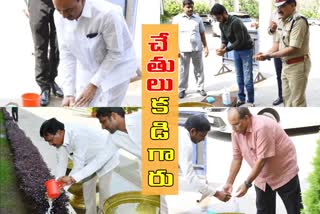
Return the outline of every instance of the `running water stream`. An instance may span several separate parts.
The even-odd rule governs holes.
[[[52,204],[54,199],[48,199],[49,207],[47,212],[45,213],[50,214],[52,209]]]

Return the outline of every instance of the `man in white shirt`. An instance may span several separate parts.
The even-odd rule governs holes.
[[[135,77],[138,65],[130,33],[124,19],[115,8],[109,5],[113,5],[103,0],[53,0],[56,11],[54,15],[60,53],[60,65],[59,69],[62,73],[64,82],[63,86],[64,94],[63,106],[120,106],[124,98],[130,82],[130,78]]]
[[[100,201],[99,205],[99,209],[103,210],[103,205],[105,201],[110,195],[109,191],[112,173],[112,171],[119,163],[117,149],[115,146],[107,144],[108,136],[105,132],[76,124],[64,124],[53,118],[48,120],[47,120],[41,125],[40,132],[40,136],[44,138],[50,145],[57,148],[57,166],[56,177],[67,185],[83,181],[83,192],[86,209],[86,214],[97,214],[96,203],[96,182],[98,176],[99,178],[99,197]],[[73,165],[72,170],[68,176],[64,176],[66,173],[68,162],[68,158],[72,153]]]
[[[207,95],[204,89],[204,72],[202,54],[202,49],[204,52],[204,56],[207,57],[209,53],[205,35],[205,28],[201,18],[197,15],[193,13],[194,2],[191,0],[182,0],[183,9],[183,13],[179,14],[173,18],[172,24],[178,24],[179,28],[179,98],[181,99],[185,97],[188,86],[190,59],[192,60],[194,69],[194,73],[197,85],[198,91],[202,97]]]
[[[96,116],[101,124],[102,128],[108,130],[111,134],[110,136],[112,143],[118,147],[127,151],[136,156],[141,160],[141,113],[140,111],[126,115],[124,109],[120,107],[102,107],[97,109],[97,113]]]
[[[179,126],[179,167],[181,171],[182,175],[195,190],[199,191],[203,195],[199,201],[201,201],[205,198],[210,196],[214,196],[222,201],[228,201],[232,196],[224,192],[216,190],[204,182],[199,179],[193,167],[192,162],[192,143],[197,144],[203,141],[207,135],[207,134],[211,127],[209,122],[205,116],[201,114],[193,115],[188,118],[183,127]]]

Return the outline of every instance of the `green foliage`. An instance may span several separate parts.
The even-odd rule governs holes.
[[[318,143],[315,156],[313,162],[314,169],[312,173],[310,174],[308,178],[309,184],[309,189],[303,194],[304,208],[303,213],[308,214],[319,214],[320,212],[320,138],[317,143]]]
[[[182,12],[182,3],[180,1],[174,0],[165,0],[164,3],[164,12],[166,16],[167,17],[171,17],[176,15]]]
[[[259,5],[258,1],[254,0],[240,0],[240,11],[243,11],[247,13],[252,17],[254,18],[258,18],[259,14]]]
[[[25,213],[22,201],[20,197],[19,191],[17,187],[17,181],[14,172],[14,167],[12,161],[12,157],[7,139],[1,137],[0,140],[0,212],[2,211],[5,213]],[[0,135],[5,137],[6,130],[5,130],[3,113],[1,108],[0,110]]]
[[[233,12],[233,4],[234,0],[224,0],[223,3],[224,8],[225,7],[228,12]]]
[[[161,15],[161,23],[166,23],[172,17],[182,12],[183,12],[182,0],[165,0],[164,3],[164,13],[165,14]],[[201,14],[207,14],[210,12],[211,8],[209,4],[209,2],[203,1],[194,1],[194,13]]]
[[[207,2],[195,2],[194,9],[194,13],[201,14],[209,14],[211,9],[209,3]]]
[[[307,18],[313,18],[320,19],[320,14],[316,11],[318,11],[318,8],[315,7],[311,9],[302,9],[300,12],[301,14]]]
[[[258,0],[240,0],[239,10],[240,12],[244,12],[249,14],[252,18],[258,18],[259,14],[259,5]],[[223,5],[227,10],[229,12],[233,12],[234,10],[233,8],[234,4],[234,0],[225,0],[223,1]]]

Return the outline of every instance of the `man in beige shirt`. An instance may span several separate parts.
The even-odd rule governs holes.
[[[309,56],[309,30],[307,20],[296,12],[296,0],[275,0],[275,5],[278,9],[278,14],[281,19],[280,19],[276,34],[276,38],[272,48],[266,53],[259,53],[255,56],[256,60],[263,60],[281,57],[283,62],[282,75],[282,93],[285,107],[306,107],[306,103],[305,92],[309,73],[311,68],[311,64]]]
[[[256,198],[257,214],[276,214],[276,192],[279,194],[289,214],[298,214],[303,207],[301,196],[301,190],[299,182],[297,159],[296,151],[294,145],[289,137],[277,122],[265,116],[260,115],[256,116],[252,116],[248,108],[243,107],[237,108],[230,108],[228,112],[228,120],[233,130],[232,136],[233,158],[228,178],[224,188],[225,192],[231,194],[234,181],[241,167],[244,158],[252,169],[246,180],[237,190],[236,197],[240,197],[244,196],[252,185],[252,182],[255,181]]]

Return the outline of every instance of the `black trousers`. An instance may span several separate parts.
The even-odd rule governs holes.
[[[18,107],[12,107],[11,112],[12,112],[12,116],[15,121],[18,122]]]
[[[288,214],[300,214],[300,210],[303,208],[301,194],[301,190],[298,175],[296,175],[296,176],[283,186],[273,191],[267,183],[266,187],[266,191],[264,193],[262,190],[255,186],[256,194],[256,200],[257,214],[276,214],[276,192],[278,193],[282,200],[285,206],[286,210]]]
[[[274,64],[276,72],[277,77],[278,93],[278,97],[282,99],[282,82],[281,78],[282,68],[282,63],[281,58],[274,58]]]
[[[53,17],[54,9],[53,5],[52,0],[29,0],[29,4],[28,7],[30,15],[29,19],[34,43],[35,63],[35,76],[37,84],[39,85],[42,91],[46,89],[50,89],[50,83],[54,82],[54,80],[57,75],[57,70],[59,62],[59,57],[58,44],[56,34],[56,30]]]

